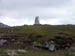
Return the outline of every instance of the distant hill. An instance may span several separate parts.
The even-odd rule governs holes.
[[[5,24],[1,23],[0,24],[0,28],[8,28],[9,26]]]

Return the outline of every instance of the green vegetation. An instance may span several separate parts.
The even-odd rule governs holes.
[[[32,25],[34,26],[23,26],[13,27],[5,29],[0,29],[0,36],[1,34],[9,36],[13,36],[16,37],[14,36],[18,37],[22,37],[27,38],[29,35],[31,38],[31,39],[35,38],[33,39],[39,38],[40,35],[40,39],[47,40],[45,39],[54,38],[56,36],[68,37],[72,37],[75,36],[75,26],[73,25],[34,25],[36,26]],[[13,31],[13,32],[12,33],[12,31]]]
[[[71,43],[72,43],[72,40],[69,40],[71,38],[75,37],[75,26],[73,25],[31,25],[29,26],[20,26],[8,28],[1,28],[0,31],[0,35],[1,37],[0,38],[15,38],[19,41],[21,42],[22,41],[36,41],[40,42],[52,39],[55,39],[57,35],[58,36],[64,38],[65,38],[65,40]],[[66,38],[70,38],[68,39]]]
[[[34,26],[30,26],[26,27],[16,27],[12,29],[17,33],[32,34],[37,34],[44,35],[51,38],[52,37],[57,36],[55,35],[59,35],[59,33],[64,33],[66,36],[66,34],[69,35],[74,35],[75,31],[73,30],[75,30],[75,26],[66,25],[60,26],[61,25],[57,26],[53,26],[41,25],[36,26],[38,25]]]
[[[67,52],[63,50],[61,51],[57,51],[52,53],[48,51],[44,50],[36,50],[38,51],[30,49],[29,50],[25,50],[25,52],[21,52],[17,50],[13,50],[6,49],[1,50],[0,48],[0,56],[12,56],[13,55],[14,56],[75,56],[75,54],[71,53],[72,52]],[[9,50],[9,52],[7,51]],[[10,55],[9,54],[10,52]],[[14,54],[12,54],[12,53],[13,53]]]
[[[48,51],[50,50],[32,50],[30,47],[33,45],[41,45],[39,46],[43,45],[43,42],[51,39],[55,41],[56,42],[56,46],[58,46],[59,44],[59,48],[61,44],[62,46],[63,45],[63,41],[59,41],[55,39],[58,37],[62,38],[67,42],[71,45],[71,46],[75,48],[75,25],[32,25],[28,26],[21,26],[6,28],[0,28],[0,38],[7,38],[5,39],[9,38],[9,40],[8,44],[3,46],[4,47],[0,47],[0,56],[2,56],[3,53],[3,56],[8,56],[8,55],[5,51],[9,50],[8,49],[12,50],[13,49],[18,50],[16,49],[23,49],[28,51],[26,53],[18,52],[19,51],[15,52],[17,53],[21,56],[75,56],[73,53],[66,52],[63,50],[56,51],[52,53],[50,52]],[[15,42],[11,42],[10,40],[12,39],[16,39]]]

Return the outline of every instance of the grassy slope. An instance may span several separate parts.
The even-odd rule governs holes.
[[[16,35],[17,36],[21,39],[22,37],[26,38],[27,34],[28,36],[31,35],[29,36],[34,37],[35,37],[36,39],[37,35],[41,35],[43,38],[40,39],[44,40],[49,39],[59,35],[62,36],[69,36],[67,37],[71,36],[75,36],[75,26],[71,25],[68,25],[64,26],[66,25],[58,26],[50,26],[44,25],[40,26],[41,25],[37,26],[23,26],[15,27],[4,29],[0,29],[0,34],[9,35],[7,36],[12,36]],[[64,54],[63,55],[64,51],[58,51],[51,53],[48,51],[40,50],[42,51],[37,50],[39,51],[33,50],[27,50],[27,53],[24,54],[24,56],[26,55],[31,56],[69,56],[67,55],[69,54]],[[1,50],[0,48],[0,56],[2,56],[2,52],[3,54],[5,56],[8,54],[4,52],[5,50],[5,48],[3,52]],[[13,31],[13,32],[10,31],[14,30]],[[70,56],[72,56],[72,55],[68,55]],[[62,33],[62,34],[61,35],[61,33]],[[32,39],[33,38],[31,38],[31,39]],[[25,39],[24,38],[24,40],[25,40]],[[2,48],[2,50],[3,50],[3,49]],[[22,54],[22,56],[23,56],[23,55]],[[73,55],[73,56],[74,56],[75,55]]]
[[[6,29],[0,29],[0,34],[2,34],[7,35],[5,34],[12,35],[16,35],[22,37],[24,37],[26,35],[31,35],[31,34],[36,37],[35,35],[40,35],[44,37],[42,38],[54,38],[52,37],[60,35],[63,36],[75,36],[75,26],[73,25],[64,25],[60,26],[62,25],[57,26],[53,26],[45,25],[39,25],[35,26],[25,26],[27,27],[24,26],[14,27]],[[13,31],[13,32],[10,31],[14,30]]]

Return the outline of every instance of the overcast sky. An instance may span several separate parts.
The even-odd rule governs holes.
[[[40,23],[43,24],[50,24],[54,25],[61,24],[75,24],[75,0],[0,0],[0,22],[1,22],[8,25],[13,26],[19,25],[30,24],[28,25],[33,24],[34,24],[34,20],[36,16],[39,16]]]

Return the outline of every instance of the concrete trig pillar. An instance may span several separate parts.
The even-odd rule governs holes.
[[[40,24],[39,20],[39,16],[36,16],[35,19],[35,23],[33,24],[38,25]]]

